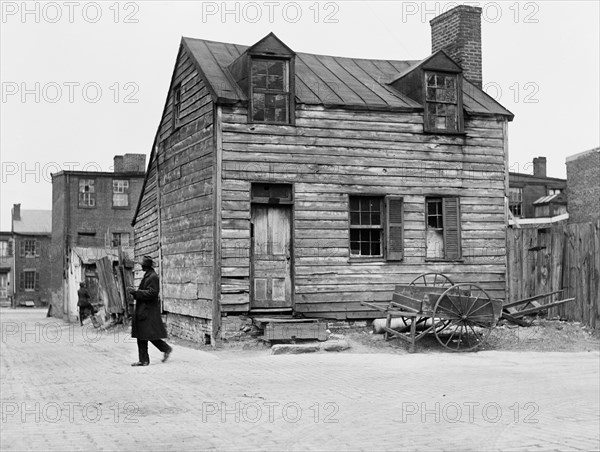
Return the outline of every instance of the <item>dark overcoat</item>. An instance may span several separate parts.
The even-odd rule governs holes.
[[[136,305],[132,323],[132,337],[137,339],[152,340],[167,338],[167,333],[161,318],[159,295],[159,277],[152,268],[146,271],[137,291],[132,294],[136,301]]]

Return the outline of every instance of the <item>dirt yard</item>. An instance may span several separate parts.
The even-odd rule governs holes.
[[[600,350],[600,334],[577,322],[569,322],[557,320],[535,319],[530,327],[522,327],[511,324],[502,320],[491,333],[487,341],[481,349],[486,350],[511,351],[568,352],[596,351]],[[385,342],[384,334],[373,334],[371,327],[357,329],[343,330],[334,330],[335,333],[343,334],[352,347],[349,351],[357,353],[378,353],[382,352],[397,353],[408,353],[408,345],[395,338]],[[444,351],[433,335],[422,338],[416,345],[416,353]]]

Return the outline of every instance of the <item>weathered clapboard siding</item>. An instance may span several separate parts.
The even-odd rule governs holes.
[[[162,298],[165,310],[171,313],[211,319],[214,279],[213,198],[214,176],[213,160],[214,156],[213,103],[209,92],[198,73],[193,61],[182,47],[178,58],[169,93],[157,135],[157,150],[149,172],[146,187],[136,221],[136,248],[137,255],[150,254],[156,255],[160,229],[161,272]],[[178,127],[174,129],[173,114],[173,87],[181,85],[181,101]],[[157,166],[160,177],[156,178]]]
[[[389,300],[395,284],[409,281],[426,270],[446,273],[456,282],[473,281],[481,284],[493,296],[503,298],[505,287],[505,167],[503,119],[479,117],[465,120],[465,136],[423,135],[423,114],[349,111],[317,107],[297,106],[295,126],[275,126],[247,123],[247,111],[243,108],[223,107],[222,261],[223,275],[230,279],[222,284],[224,310],[239,311],[249,307],[250,182],[288,182],[294,184],[293,238],[294,286],[294,307],[296,311],[329,317],[350,318],[371,315],[359,302]],[[349,257],[348,194],[398,195],[404,197],[404,258],[402,262],[360,262]],[[425,217],[425,199],[427,195],[460,195],[463,262],[426,262]]]

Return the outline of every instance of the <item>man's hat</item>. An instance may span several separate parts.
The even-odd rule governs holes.
[[[154,267],[154,263],[151,257],[149,256],[144,256],[142,261],[141,264],[143,266],[150,267]]]

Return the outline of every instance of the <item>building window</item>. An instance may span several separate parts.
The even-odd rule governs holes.
[[[458,259],[461,257],[460,224],[459,199],[455,197],[426,197],[426,257],[429,259]]]
[[[509,190],[509,208],[514,217],[522,217],[522,188],[518,188],[510,187]]]
[[[20,257],[34,257],[39,255],[39,242],[34,239],[26,239],[20,242]]]
[[[39,273],[34,270],[23,270],[20,275],[20,289],[24,291],[35,291],[39,289]]]
[[[462,132],[462,103],[459,94],[459,79],[457,74],[445,74],[427,71],[425,74],[425,130],[431,132],[454,133]]]
[[[127,246],[131,245],[130,244],[129,239],[130,241],[130,234],[128,233],[113,233],[112,236],[112,247]]]
[[[181,84],[178,84],[173,91],[173,128],[176,129],[181,125]]]
[[[382,215],[383,217],[383,198],[370,196],[350,196],[350,251],[352,256],[383,256],[383,248],[382,244],[383,228]]]
[[[7,257],[11,255],[11,253],[9,241],[6,241],[2,240],[4,241],[0,241],[0,257]]]
[[[554,195],[562,193],[562,189],[548,189],[548,195]]]
[[[92,179],[79,179],[79,207],[95,207],[96,203],[95,192],[95,181]]]
[[[290,122],[290,103],[289,62],[285,60],[252,58],[251,63],[251,120],[255,122],[278,123],[286,124]]]
[[[128,207],[129,203],[129,180],[113,180],[113,207]]]

